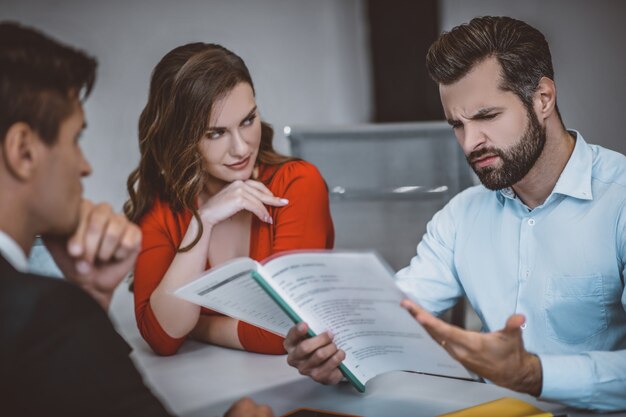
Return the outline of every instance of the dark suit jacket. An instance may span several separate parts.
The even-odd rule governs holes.
[[[129,358],[130,348],[114,329],[105,312],[91,297],[74,285],[63,280],[19,273],[0,255],[0,415],[5,416],[103,417],[126,416],[169,416],[169,414],[144,384],[140,375]]]

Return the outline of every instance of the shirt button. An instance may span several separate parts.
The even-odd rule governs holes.
[[[525,323],[527,322],[523,323],[520,327],[523,331],[524,330],[527,328],[527,323]]]
[[[536,221],[535,220],[534,218],[532,218],[528,219],[528,222],[527,222],[529,226],[534,226]]]

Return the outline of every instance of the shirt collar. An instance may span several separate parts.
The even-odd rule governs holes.
[[[560,194],[584,200],[593,200],[591,183],[593,158],[592,150],[578,131],[570,130],[569,132],[575,134],[575,147],[551,194]],[[512,188],[510,187],[501,190],[497,193],[498,201],[504,205],[504,198],[512,199],[516,199],[516,194]]]
[[[9,235],[4,232],[0,230],[0,254],[17,270],[21,272],[28,272],[28,261],[26,256],[22,249]]]
[[[575,134],[575,146],[569,160],[561,174],[553,190],[552,194],[560,194],[584,200],[592,200],[592,176],[593,154],[591,149],[579,132],[573,130],[569,132]]]
[[[497,198],[501,205],[504,205],[504,199],[507,198],[513,200],[517,199],[516,198],[516,194],[512,187],[508,187],[503,189],[498,190],[496,194]]]

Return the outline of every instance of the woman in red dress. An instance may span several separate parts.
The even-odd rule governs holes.
[[[334,236],[326,185],[317,169],[309,163],[277,154],[272,145],[273,129],[260,119],[250,74],[240,57],[216,44],[193,43],[176,48],[163,57],[153,71],[148,101],[139,121],[140,164],[128,178],[129,199],[125,205],[126,216],[140,225],[143,233],[142,249],[137,261],[134,277],[135,314],[140,333],[157,354],[174,355],[187,337],[217,345],[257,352],[277,354],[284,353],[282,338],[259,328],[205,309],[174,296],[172,292],[211,267],[240,256],[248,256],[259,261],[278,252],[297,249],[332,249]]]

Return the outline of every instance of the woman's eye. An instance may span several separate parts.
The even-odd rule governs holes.
[[[216,139],[220,138],[223,134],[225,132],[218,130],[216,131],[208,131],[205,136],[210,139]]]
[[[243,126],[247,126],[251,125],[256,117],[256,114],[245,119],[242,123]]]

